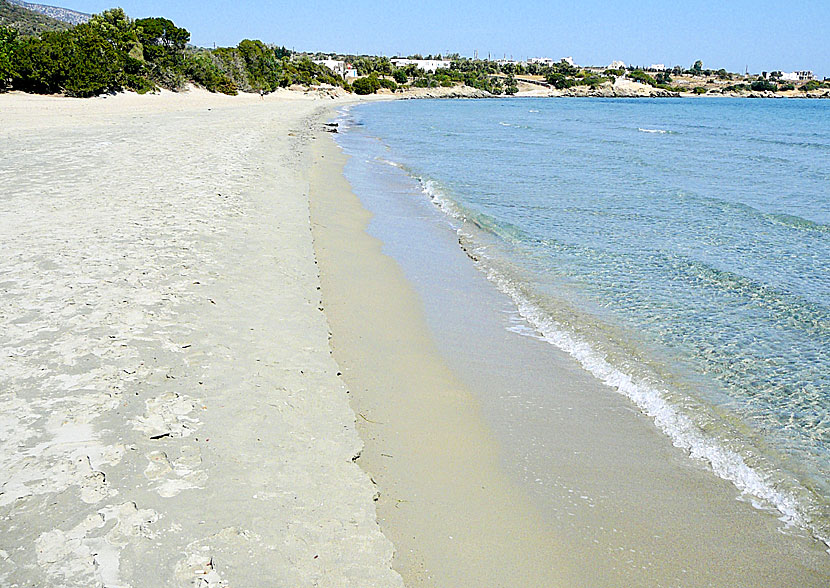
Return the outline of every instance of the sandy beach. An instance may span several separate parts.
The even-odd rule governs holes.
[[[694,465],[643,416],[567,358],[551,358],[549,346],[528,338],[496,361],[503,328],[490,332],[457,311],[441,341],[430,327],[423,297],[381,241],[366,232],[371,218],[344,175],[345,156],[324,124],[355,97],[289,91],[232,97],[195,90],[148,96],[125,94],[87,100],[12,94],[0,96],[0,237],[3,247],[0,257],[0,353],[0,586],[198,586],[431,586],[762,585],[823,585],[827,578],[825,550],[799,536],[784,536],[776,519],[735,501],[735,487]],[[551,437],[542,467],[567,486],[589,488],[604,501],[546,503],[522,482],[509,428]],[[564,416],[553,429],[546,411],[517,412],[513,423],[496,389],[526,383],[554,399]],[[457,265],[483,284],[466,290],[472,315],[492,289],[453,240],[427,245],[445,273]],[[592,534],[583,529],[621,519],[628,528]],[[506,383],[511,366],[530,364],[522,378]],[[459,348],[457,363],[447,360],[446,344]],[[637,474],[618,482],[618,470]]]
[[[16,94],[0,96],[0,234],[3,243],[0,270],[2,350],[0,404],[0,585],[11,586],[401,586],[401,577],[391,569],[392,544],[379,532],[375,512],[376,487],[352,459],[363,449],[339,370],[329,352],[327,320],[321,311],[308,208],[308,151],[330,100],[294,92],[230,98],[194,90],[186,94],[120,95],[86,101]]]

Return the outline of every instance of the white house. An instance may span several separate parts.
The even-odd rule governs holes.
[[[433,73],[438,69],[449,69],[452,62],[449,60],[421,60],[398,58],[392,58],[391,63],[396,67],[403,67],[414,64],[420,70]]]
[[[611,62],[611,63],[608,67],[608,69],[624,69],[627,67],[626,66],[624,62],[619,60],[616,60]]]
[[[660,63],[658,64],[652,64],[648,67],[649,71],[665,71],[668,69],[664,64]]]
[[[316,64],[325,66],[331,70],[335,75],[339,75],[345,79],[354,78],[358,77],[356,68],[351,64],[342,60],[325,59],[323,60],[313,60]]]
[[[784,81],[798,82],[801,81],[810,81],[815,79],[813,72],[808,70],[804,70],[802,71],[798,71],[787,73],[782,73],[781,77],[780,79]]]
[[[549,66],[553,65],[556,62],[551,58],[544,57],[540,58],[538,57],[536,58],[529,58],[527,61],[528,64],[546,65]]]
[[[571,66],[575,66],[576,65],[573,58],[569,56],[567,57],[562,58],[561,62],[567,63],[567,64]]]
[[[346,68],[346,62],[341,60],[323,59],[325,60],[314,60],[314,63],[325,66],[330,69],[334,73],[343,77],[345,76]]]

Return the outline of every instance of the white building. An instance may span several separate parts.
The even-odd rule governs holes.
[[[648,69],[650,71],[665,71],[668,69],[664,64],[660,63],[658,64],[651,64]]]
[[[552,58],[548,58],[544,57],[540,58],[538,57],[536,58],[529,58],[527,61],[528,64],[533,64],[551,66],[556,62]]]
[[[452,62],[449,60],[421,60],[398,58],[392,58],[391,63],[396,67],[403,67],[414,64],[420,70],[433,73],[438,69],[449,69]]]
[[[783,81],[797,82],[804,81],[810,81],[815,79],[813,72],[808,70],[801,71],[797,71],[788,73],[782,73],[781,78],[779,78]]]
[[[571,66],[575,66],[576,65],[572,57],[570,56],[562,58],[561,62],[562,62],[566,63]]]
[[[611,62],[611,63],[608,67],[608,69],[625,69],[626,67],[625,63],[622,61],[616,60]]]
[[[341,60],[323,59],[325,60],[314,60],[314,64],[322,65],[330,69],[334,73],[341,76],[344,76],[346,69],[346,62]]]
[[[358,77],[358,73],[356,68],[350,63],[346,63],[344,73],[343,75],[344,79],[352,79]]]

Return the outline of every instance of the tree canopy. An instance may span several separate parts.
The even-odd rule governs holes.
[[[344,85],[344,81],[327,68],[306,58],[293,61],[291,52],[283,47],[269,46],[257,40],[244,40],[237,46],[209,50],[189,47],[190,33],[166,18],[155,17],[132,20],[119,8],[95,15],[86,23],[64,30],[44,32],[37,36],[19,37],[14,29],[0,27],[0,90],[11,88],[37,93],[64,93],[71,96],[91,96],[126,88],[141,92],[150,91],[158,87],[179,90],[189,81],[201,85],[209,90],[233,94],[239,91],[269,91],[294,84],[328,83],[332,85]],[[392,68],[387,59],[376,64],[385,69]]]

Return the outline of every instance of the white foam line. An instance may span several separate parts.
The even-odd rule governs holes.
[[[598,379],[635,403],[642,412],[652,418],[656,426],[671,439],[675,446],[687,450],[691,457],[707,462],[715,474],[725,480],[732,482],[743,494],[752,496],[774,506],[781,514],[780,520],[785,523],[811,529],[817,538],[830,546],[830,542],[803,518],[797,499],[790,494],[776,489],[763,474],[749,466],[739,454],[723,446],[700,430],[689,417],[681,413],[667,401],[661,391],[645,383],[636,381],[630,376],[612,365],[588,344],[561,330],[520,292],[512,283],[494,269],[482,267],[490,281],[513,300],[522,316],[540,333],[545,340],[570,355],[579,362],[581,366]]]

